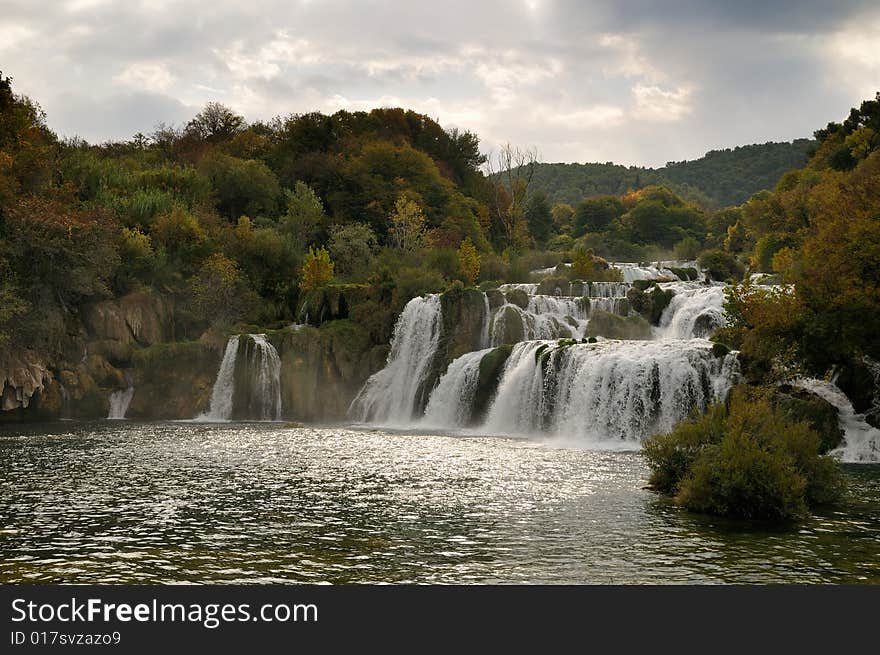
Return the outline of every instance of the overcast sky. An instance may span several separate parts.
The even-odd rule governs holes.
[[[182,124],[210,99],[227,104],[252,121],[295,112],[401,106],[429,114],[446,126],[476,131],[486,152],[504,142],[537,147],[543,161],[606,161],[657,166],[669,160],[692,159],[710,149],[807,136],[880,89],[880,4],[876,2],[743,0],[718,2],[690,0],[610,0],[606,2],[549,0],[465,1],[211,0],[70,0],[66,1],[0,0],[0,70],[14,78],[15,88],[41,102],[55,131],[96,141],[149,133],[158,122]]]

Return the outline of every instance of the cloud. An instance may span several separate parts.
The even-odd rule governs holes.
[[[46,108],[50,125],[61,133],[99,141],[149,130],[159,121],[185,123],[206,101],[221,101],[253,120],[312,110],[362,109],[397,104],[438,118],[444,126],[476,131],[486,151],[506,142],[537,147],[546,161],[609,161],[653,165],[702,155],[708,149],[806,136],[830,120],[837,120],[880,86],[880,6],[861,0],[830,3],[817,0],[766,2],[611,0],[567,0],[413,3],[402,0],[344,1],[236,0],[149,0],[127,3],[98,0],[74,0],[49,13],[29,0],[5,0],[0,25],[0,52],[4,74],[13,75],[16,90],[32,96]]]

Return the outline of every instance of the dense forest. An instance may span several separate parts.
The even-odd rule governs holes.
[[[756,144],[721,150],[714,150],[693,161],[669,162],[662,168],[627,167],[610,163],[590,163],[580,164],[550,163],[536,165],[534,172],[534,186],[544,191],[551,202],[574,204],[584,197],[595,195],[619,195],[651,185],[665,185],[680,195],[714,208],[740,204],[760,190],[772,189],[785,172],[803,167],[816,141],[805,139],[798,139],[792,142]]]

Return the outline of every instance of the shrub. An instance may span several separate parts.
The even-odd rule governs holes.
[[[730,279],[741,280],[744,274],[745,270],[743,266],[734,256],[719,250],[710,250],[702,253],[698,259],[699,266],[707,271],[712,279],[720,281],[724,281]]]
[[[689,510],[717,515],[769,520],[786,520],[801,517],[813,506],[834,501],[842,493],[841,480],[836,461],[820,454],[820,438],[807,422],[792,421],[786,413],[774,407],[770,399],[771,391],[740,386],[732,392],[729,407],[714,405],[702,416],[683,423],[670,433],[653,437],[646,441],[643,453],[651,469],[650,483],[657,491],[674,496],[676,502]]]

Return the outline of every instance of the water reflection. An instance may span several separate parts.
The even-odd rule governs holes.
[[[639,455],[547,447],[526,441],[496,438],[460,438],[341,429],[285,428],[270,424],[59,424],[0,432],[0,582],[505,582],[565,583],[760,582],[880,582],[880,467],[847,467],[854,495],[846,504],[793,528],[770,530],[686,514],[643,489],[647,472]]]

